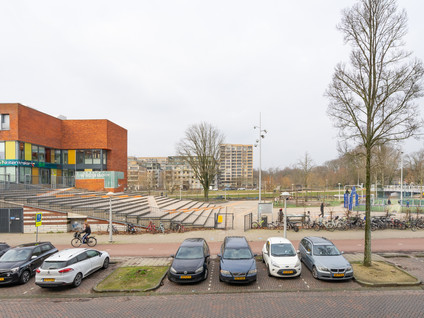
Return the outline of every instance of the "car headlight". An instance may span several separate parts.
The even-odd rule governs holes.
[[[257,269],[251,269],[253,270],[249,270],[248,275],[252,274],[256,274],[257,273]]]
[[[12,268],[11,271],[12,274],[18,272],[19,268],[20,267],[14,267],[16,268]]]
[[[350,266],[348,267],[347,267],[346,271],[352,271],[352,267]]]
[[[319,266],[318,267],[317,266],[318,270],[325,272],[330,272],[330,270],[328,268]]]
[[[226,270],[222,270],[221,268],[220,273],[223,275],[230,275],[232,274],[228,271]]]
[[[175,274],[176,273],[178,272],[172,267],[170,267],[170,272]]]
[[[279,267],[279,265],[277,263],[272,260],[271,261],[271,265],[275,267]]]
[[[299,267],[301,264],[300,260],[298,260],[295,265],[295,267]]]
[[[194,271],[196,272],[194,273],[199,273],[203,272],[204,268],[202,267],[204,266],[200,267]]]

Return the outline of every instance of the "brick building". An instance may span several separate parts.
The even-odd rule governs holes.
[[[0,103],[0,181],[37,184],[59,184],[74,185],[74,179],[77,171],[93,172],[97,171],[104,172],[109,171],[120,172],[124,177],[119,182],[117,190],[122,191],[127,186],[127,130],[107,120],[66,120],[48,115],[29,107],[16,103],[12,104]],[[106,190],[101,181],[87,178],[77,181],[75,186],[94,190]]]

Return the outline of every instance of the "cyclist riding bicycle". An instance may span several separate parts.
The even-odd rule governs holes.
[[[91,233],[91,229],[90,225],[86,222],[84,224],[84,230],[80,234],[85,233],[82,239],[82,242],[85,243],[86,243],[86,239]]]

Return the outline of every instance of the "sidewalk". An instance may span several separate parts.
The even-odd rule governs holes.
[[[283,231],[273,230],[251,230],[246,232],[238,230],[208,230],[204,231],[193,231],[182,233],[159,234],[113,235],[113,243],[108,243],[109,235],[95,235],[98,241],[96,249],[108,251],[114,257],[122,256],[167,257],[175,253],[181,242],[187,238],[202,237],[208,242],[212,255],[218,254],[223,241],[226,236],[242,235],[247,237],[254,252],[260,254],[264,243],[269,236],[283,236]],[[424,231],[413,232],[408,230],[386,230],[372,232],[372,252],[424,252]],[[349,253],[363,252],[364,246],[364,231],[338,231],[332,232],[324,231],[302,230],[296,233],[291,231],[287,232],[287,238],[297,247],[301,239],[306,236],[323,236],[333,241],[340,250]],[[59,249],[71,248],[72,233],[62,233],[60,234],[39,234],[39,241],[50,241]],[[0,240],[12,246],[35,241],[35,234],[5,234],[1,233]]]

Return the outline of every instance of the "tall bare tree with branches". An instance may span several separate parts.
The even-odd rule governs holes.
[[[328,114],[338,129],[341,137],[345,140],[351,139],[364,147],[366,152],[366,176],[365,180],[366,194],[366,217],[364,259],[364,266],[371,266],[371,229],[370,225],[371,215],[370,195],[372,151],[374,147],[393,141],[403,140],[415,135],[422,124],[414,100],[422,96],[423,90],[422,82],[423,72],[422,62],[417,59],[411,59],[411,53],[404,50],[404,43],[403,39],[407,33],[407,16],[405,10],[399,11],[395,0],[359,0],[356,4],[342,12],[342,22],[337,26],[344,36],[345,43],[349,44],[352,48],[349,65],[341,63],[336,66],[332,81],[325,93],[329,100]]]
[[[224,136],[218,129],[207,123],[203,122],[202,123],[190,126],[185,132],[185,136],[177,145],[177,153],[185,159],[193,170],[195,177],[199,180],[203,187],[205,200],[208,200],[209,189],[218,173],[220,157],[220,146],[224,141]]]

